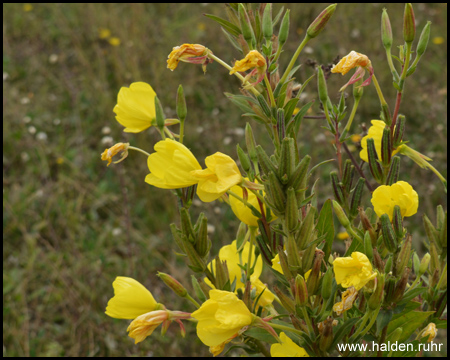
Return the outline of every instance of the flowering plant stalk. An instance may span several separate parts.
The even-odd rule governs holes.
[[[136,280],[119,276],[113,283],[115,294],[108,304],[106,315],[133,320],[127,330],[136,343],[144,340],[161,324],[163,334],[174,320],[185,335],[185,326],[196,326],[198,338],[216,357],[230,347],[267,356],[362,356],[361,350],[342,346],[372,341],[380,346],[368,351],[377,356],[413,356],[420,351],[419,344],[432,341],[440,328],[446,328],[447,272],[447,212],[438,205],[436,225],[424,216],[428,252],[421,260],[412,244],[412,235],[403,226],[403,218],[416,215],[421,197],[399,171],[400,154],[409,157],[423,168],[432,170],[446,186],[446,179],[429,163],[430,159],[416,151],[403,139],[407,122],[400,109],[407,78],[415,72],[428,43],[430,23],[426,25],[417,44],[416,60],[410,62],[416,33],[412,4],[405,4],[403,40],[399,59],[402,68],[397,71],[391,58],[392,32],[387,11],[383,9],[381,35],[397,94],[394,111],[390,110],[376,75],[381,70],[374,67],[368,56],[354,50],[335,65],[330,72],[345,75],[355,68],[355,73],[340,91],[353,86],[353,109],[347,117],[345,95],[336,105],[331,102],[322,66],[303,85],[296,82],[297,61],[306,43],[313,45],[318,35],[326,36],[326,27],[336,9],[336,4],[328,6],[311,24],[286,69],[280,68],[279,59],[289,34],[290,10],[272,17],[272,5],[228,4],[227,19],[206,15],[221,26],[233,46],[240,52],[239,59],[231,64],[220,58],[227,52],[197,44],[175,46],[169,55],[167,68],[174,71],[181,62],[200,65],[204,73],[211,62],[217,62],[238,79],[241,95],[226,94],[253,121],[245,124],[246,149],[237,146],[237,157],[217,152],[207,157],[202,165],[190,150],[186,103],[182,86],[178,89],[176,103],[177,119],[166,119],[156,92],[145,82],[137,82],[120,90],[116,107],[117,120],[128,132],[159,131],[161,139],[151,152],[121,143],[101,153],[109,165],[118,153],[123,161],[129,152],[137,150],[146,155],[149,172],[145,178],[147,184],[173,193],[178,199],[179,223],[170,225],[173,238],[194,274],[190,291],[186,281],[161,272],[157,275],[171,289],[190,304],[191,312],[167,309],[168,304],[157,303],[150,292]],[[308,155],[301,157],[297,139],[301,123],[313,102],[303,104],[299,96],[315,75],[326,128],[335,138],[336,170],[330,173],[329,192],[333,196],[320,206],[310,180],[313,171],[319,164]],[[219,253],[212,253],[206,214],[192,219],[190,207],[196,194],[203,203],[222,200],[241,222],[236,235],[230,233]],[[358,106],[366,86],[374,86],[380,103],[380,115],[361,142],[360,156],[370,169],[364,172],[347,145]],[[271,154],[259,144],[252,133],[255,125],[265,129],[275,151]],[[333,212],[345,230],[346,251],[339,253],[333,251],[334,240],[342,237],[334,227]],[[397,341],[413,345],[404,351],[382,350],[387,341]],[[371,196],[371,204],[362,201],[366,194]]]

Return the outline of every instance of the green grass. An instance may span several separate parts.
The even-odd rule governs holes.
[[[36,4],[31,11],[25,12],[22,4],[3,4],[3,352],[3,356],[206,356],[209,350],[194,335],[195,327],[187,322],[187,338],[182,340],[175,324],[164,338],[157,332],[137,347],[126,334],[127,321],[111,319],[104,314],[106,303],[113,293],[111,283],[117,275],[133,277],[149,288],[157,299],[172,309],[192,311],[190,304],[184,304],[154,276],[158,270],[170,273],[190,287],[190,272],[174,252],[174,243],[168,231],[168,224],[178,221],[174,197],[170,192],[148,186],[143,180],[148,172],[145,157],[133,151],[122,164],[106,167],[99,154],[110,145],[101,142],[111,135],[113,142],[126,141],[150,152],[158,137],[155,130],[136,135],[124,134],[112,111],[119,88],[135,81],[145,81],[152,85],[164,105],[167,116],[175,116],[175,96],[179,83],[183,84],[188,104],[186,143],[200,159],[219,150],[236,158],[235,143],[245,147],[243,136],[234,130],[244,128],[247,119],[223,96],[223,92],[239,93],[239,82],[215,62],[204,76],[199,66],[181,63],[173,73],[166,68],[166,61],[172,47],[184,43],[201,43],[229,63],[241,56],[227,41],[217,25],[201,14],[224,15],[221,5],[177,4]],[[446,41],[441,45],[430,43],[415,75],[407,80],[401,111],[407,118],[407,138],[415,149],[433,157],[435,167],[446,176],[447,122],[447,11],[446,4],[415,5],[418,34],[427,20],[433,21],[431,38],[442,36]],[[306,63],[308,58],[320,64],[331,64],[335,58],[353,50],[369,55],[389,104],[393,110],[395,96],[379,35],[381,10],[386,5],[392,22],[396,46],[401,44],[403,4],[341,4],[325,30],[300,57],[302,67],[297,76],[300,83],[314,72]],[[406,223],[414,230],[417,247],[424,235],[419,216],[425,212],[434,220],[436,205],[444,202],[441,185],[434,175],[402,158],[402,178],[410,182],[421,196],[420,213]],[[197,212],[205,211],[216,232],[210,234],[216,251],[234,238],[238,223],[224,204],[216,202],[195,207]],[[310,153],[314,164],[334,156],[329,136],[322,136],[321,120],[304,120],[299,141],[302,155]],[[291,4],[290,37],[282,55],[282,67],[286,66],[309,24],[325,4]],[[355,121],[354,132],[361,133],[361,124],[377,118],[380,106],[372,85],[365,92]],[[317,171],[322,201],[331,195],[327,174],[336,167],[332,164]],[[328,81],[330,98],[338,99],[338,89],[349,79],[334,74]],[[98,37],[100,28],[108,28],[122,43],[116,47]],[[315,80],[307,87],[305,102],[317,98]],[[267,143],[264,133],[252,123],[260,143]],[[321,112],[317,100],[312,114]]]

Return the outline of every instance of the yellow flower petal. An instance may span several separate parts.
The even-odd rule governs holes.
[[[124,131],[135,133],[140,132],[152,126],[152,123],[155,118],[155,104],[154,104],[156,93],[149,84],[142,82],[136,82],[131,84],[129,88],[123,86],[119,91],[117,104],[113,110],[116,114],[116,120],[125,127]]]
[[[272,357],[309,357],[308,353],[303,348],[294,343],[284,332],[280,332],[280,338],[283,344],[276,343],[271,345],[270,353]]]
[[[358,252],[353,252],[350,257],[343,257],[335,259],[333,263],[333,268],[335,275],[336,282],[346,288],[354,286],[356,290],[359,290],[371,280],[376,277],[376,273],[373,272],[372,264],[365,254]]]
[[[144,286],[134,279],[127,277],[117,277],[113,283],[114,293],[114,297],[109,300],[105,313],[110,317],[122,319],[134,319],[139,316],[154,310],[157,304],[152,295]]]
[[[335,73],[340,73],[344,75],[354,68],[359,66],[361,67],[365,67],[370,64],[370,60],[366,55],[352,51],[349,54],[341,59],[338,64],[334,65],[330,72]]]
[[[234,74],[236,72],[243,72],[253,68],[265,68],[267,64],[265,59],[263,55],[261,55],[258,51],[254,50],[252,50],[246,55],[244,59],[235,62],[235,63],[231,71],[230,70],[230,75]]]
[[[188,62],[190,58],[205,56],[208,50],[205,46],[198,44],[184,44],[173,48],[172,52],[169,54],[167,62],[168,63],[167,68],[173,71],[178,65],[179,61]]]

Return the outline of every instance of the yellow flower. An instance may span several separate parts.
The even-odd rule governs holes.
[[[395,204],[400,207],[402,217],[408,217],[413,215],[417,212],[419,200],[417,192],[413,189],[411,185],[403,181],[398,181],[391,186],[385,185],[380,186],[373,192],[371,201],[374,208],[374,210],[379,217],[384,214],[388,214],[391,221],[392,221]]]
[[[169,312],[166,310],[158,310],[156,311],[152,311],[139,316],[134,320],[132,321],[127,329],[128,334],[131,338],[135,339],[135,344],[136,344],[144,340],[146,337],[151,335],[152,333],[162,322],[167,320],[169,316]]]
[[[339,91],[342,91],[349,85],[353,84],[359,80],[363,78],[366,70],[370,71],[368,79],[363,82],[360,86],[366,86],[370,84],[374,71],[370,60],[366,55],[351,51],[349,54],[341,59],[338,64],[334,65],[330,72],[335,73],[340,73],[344,75],[352,69],[357,68],[356,72],[351,78],[348,83],[343,86]]]
[[[280,338],[283,344],[276,343],[271,345],[270,353],[272,357],[309,357],[308,353],[303,348],[294,343],[284,332],[280,332]]]
[[[243,72],[253,68],[257,68],[266,67],[266,61],[263,55],[261,55],[258,51],[254,50],[252,50],[246,55],[244,59],[236,61],[231,71],[230,70],[230,75],[234,74],[236,72]]]
[[[340,73],[344,75],[356,67],[367,67],[370,63],[369,59],[366,55],[352,51],[349,54],[341,59],[338,64],[334,65],[330,72],[335,73]]]
[[[166,139],[155,144],[154,148],[155,152],[148,157],[148,165],[150,172],[145,179],[146,182],[156,187],[166,189],[175,189],[187,187],[197,183],[199,180],[191,175],[192,171],[197,170],[201,170],[201,166],[188,148],[179,142],[170,139]]]
[[[104,149],[106,150],[101,154],[101,160],[108,161],[107,167],[108,166],[109,166],[112,161],[112,158],[119,153],[122,153],[122,157],[119,160],[113,163],[118,163],[125,159],[128,155],[128,151],[127,150],[129,146],[129,143],[117,143],[112,147],[108,149]]]
[[[354,134],[350,137],[352,142],[357,143],[362,139],[361,135],[357,134]]]
[[[424,328],[420,334],[421,339],[422,338],[428,336],[429,336],[427,343],[428,342],[432,342],[436,336],[438,331],[435,324],[434,323],[430,323]]]
[[[252,315],[244,303],[233,293],[214,289],[209,292],[210,299],[203,303],[201,307],[190,316],[198,320],[197,327],[197,335],[204,344],[211,347],[217,346],[229,339],[233,337],[245,327],[252,323]]]
[[[239,220],[249,226],[257,227],[258,225],[257,221],[258,219],[254,214],[253,216],[251,209],[238,199],[230,195],[229,199],[230,205],[233,212]],[[248,195],[247,202],[254,207],[260,211],[259,203],[256,195],[252,192],[248,191]],[[242,198],[243,196],[243,189],[241,186],[235,185],[230,190]],[[275,220],[277,216],[272,216],[271,221]],[[266,206],[264,206],[264,211],[266,215],[267,213]],[[249,178],[244,178],[247,180]],[[263,191],[263,196],[265,195]]]
[[[440,45],[444,43],[445,42],[445,38],[441,36],[437,36],[439,37],[434,37],[432,40],[433,44]]]
[[[353,287],[349,287],[342,295],[342,300],[333,305],[333,310],[338,316],[342,314],[343,312],[348,310],[352,308],[354,302],[358,294],[358,291]]]
[[[333,267],[337,284],[341,284],[344,288],[348,288],[354,286],[356,290],[359,290],[368,282],[376,277],[376,273],[373,272],[372,265],[365,254],[358,252],[353,252],[350,257],[343,257],[335,259],[333,263]]]
[[[169,54],[167,62],[168,63],[167,67],[172,71],[176,69],[178,65],[179,61],[191,63],[203,64],[205,66],[210,61],[207,56],[208,54],[208,50],[205,46],[198,44],[185,44],[173,48],[172,52]]]
[[[102,39],[106,39],[110,37],[111,35],[111,33],[109,29],[104,28],[100,28],[99,31],[99,38]]]
[[[279,254],[277,254],[272,260],[272,268],[276,270],[282,274],[284,274],[280,263]],[[304,276],[305,281],[307,281],[309,277],[312,270],[313,269],[311,269],[307,271]]]
[[[346,232],[340,232],[337,234],[337,238],[340,240],[345,240],[349,238],[349,234]]]
[[[242,176],[236,164],[232,158],[222,153],[218,152],[205,158],[206,169],[192,171],[191,175],[198,180],[197,194],[203,202],[210,202],[219,198],[232,187],[241,182]]]
[[[121,319],[134,319],[139,316],[154,310],[158,306],[152,295],[144,286],[134,279],[127,277],[117,277],[113,283],[114,293],[114,297],[109,300],[105,313],[111,317]]]
[[[117,37],[112,37],[108,39],[108,42],[111,44],[109,45],[115,46],[119,46],[121,43],[120,39]]]
[[[240,257],[237,248],[237,241],[235,240],[229,245],[223,246],[219,252],[219,257],[221,261],[226,261],[229,275],[230,283],[236,282],[236,290],[240,288],[244,289],[244,284],[242,281],[242,268],[238,265],[240,265],[246,268],[250,249],[250,243],[248,242],[245,244]],[[258,305],[264,307],[273,302],[274,296],[259,279],[262,272],[263,265],[261,255],[258,256],[255,263],[255,246],[253,249],[251,260],[251,264],[255,264],[253,274],[250,277],[252,288],[256,288],[256,298],[264,290],[263,294],[258,301]],[[208,264],[208,268],[215,270],[215,260],[213,260]],[[210,287],[214,287],[206,277],[204,280]]]
[[[142,82],[136,82],[131,84],[129,88],[123,86],[119,91],[117,104],[113,110],[116,114],[116,120],[125,127],[124,131],[135,133],[140,132],[152,126],[155,119],[155,101],[156,93],[149,84]]]
[[[386,125],[383,121],[379,120],[371,120],[372,125],[369,129],[368,134],[362,138],[361,143],[362,150],[360,152],[360,156],[363,161],[368,162],[367,139],[372,137],[374,140],[375,148],[379,159],[381,160],[381,146],[383,131]],[[402,146],[400,146],[392,151],[392,157],[399,152]]]
[[[29,12],[33,10],[33,6],[29,3],[25,3],[23,6],[23,11],[25,12]]]

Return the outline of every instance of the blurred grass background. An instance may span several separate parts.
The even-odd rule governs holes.
[[[189,286],[190,273],[174,252],[174,243],[168,231],[169,223],[178,221],[174,197],[170,192],[148,186],[143,180],[148,171],[145,157],[133,151],[122,164],[107,167],[100,160],[100,153],[115,142],[125,141],[151,152],[158,137],[153,129],[137,135],[124,134],[112,111],[120,88],[138,80],[150,83],[163,103],[167,117],[175,116],[175,95],[179,84],[184,85],[188,106],[186,143],[200,159],[218,150],[236,158],[236,142],[245,148],[243,129],[247,120],[240,117],[240,111],[224,97],[223,92],[239,93],[239,81],[216,63],[210,64],[205,76],[199,66],[181,63],[173,73],[166,68],[166,59],[173,46],[188,43],[202,43],[228,63],[241,56],[227,41],[218,25],[201,15],[207,13],[225,17],[223,4],[8,4],[3,3],[3,356],[204,356],[210,353],[193,334],[195,327],[186,323],[187,338],[182,340],[175,324],[163,338],[158,331],[137,347],[126,334],[127,321],[111,319],[104,314],[106,303],[113,294],[112,282],[117,275],[133,277],[150,289],[156,299],[172,309],[194,310],[173,295],[155,276],[157,270],[170,273]],[[447,4],[421,4],[415,4],[418,37],[427,20],[433,21],[430,44],[413,77],[408,78],[400,112],[407,117],[406,137],[414,148],[434,159],[434,166],[446,176],[447,120]],[[386,6],[393,26],[395,46],[402,44],[403,4],[372,4],[340,4],[325,31],[304,50],[299,60],[303,65],[296,78],[301,82],[314,73],[307,60],[327,64],[353,50],[369,55],[392,111],[395,95],[380,38],[381,9]],[[419,168],[406,158],[402,158],[402,179],[410,182],[420,195],[421,206],[418,214],[406,221],[408,229],[413,230],[415,243],[418,248],[424,236],[420,216],[425,212],[434,221],[436,205],[446,202],[441,183],[432,173]],[[309,153],[315,163],[334,157],[331,139],[323,134],[321,120],[304,120],[299,140],[302,155]],[[304,35],[305,29],[326,4],[288,4],[291,11],[290,36],[280,63],[284,68]],[[199,211],[205,211],[214,229],[210,234],[215,250],[234,239],[237,222],[223,203],[197,205]],[[374,87],[366,88],[355,120],[354,133],[361,133],[361,125],[379,117],[379,104]],[[322,201],[331,195],[327,174],[336,166],[332,164],[315,172]],[[332,75],[328,80],[330,98],[338,100],[338,90],[351,76]],[[304,102],[317,98],[314,80],[306,89]],[[268,141],[252,121],[261,143]],[[316,101],[311,115],[321,112]],[[274,12],[282,7],[277,3]]]

